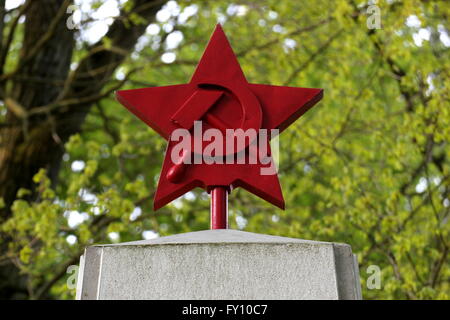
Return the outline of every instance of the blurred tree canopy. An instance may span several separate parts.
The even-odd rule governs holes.
[[[279,172],[287,209],[281,211],[243,190],[234,190],[230,197],[230,227],[247,231],[307,239],[350,243],[359,260],[364,299],[450,299],[449,236],[450,198],[450,115],[449,100],[450,72],[450,3],[446,1],[404,0],[376,1],[346,0],[331,2],[327,0],[289,1],[267,0],[218,1],[68,0],[0,0],[0,298],[73,299],[75,290],[67,287],[69,266],[77,264],[85,247],[91,244],[129,241],[209,228],[209,196],[200,190],[191,192],[156,212],[151,209],[166,142],[118,103],[113,96],[114,90],[175,84],[188,82],[216,23],[222,23],[249,82],[265,84],[325,88],[324,99],[283,133],[280,138]],[[370,289],[368,266],[379,266],[381,273],[381,288]]]

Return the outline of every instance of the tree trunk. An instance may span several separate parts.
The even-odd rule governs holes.
[[[4,222],[11,214],[10,208],[16,197],[17,191],[22,187],[33,191],[34,185],[32,179],[40,168],[45,168],[54,184],[56,183],[65,143],[71,135],[80,132],[82,124],[92,104],[101,98],[101,91],[116,69],[133,49],[139,37],[144,33],[148,23],[153,20],[156,13],[165,1],[134,0],[134,6],[131,11],[139,14],[147,23],[137,24],[117,18],[106,35],[111,41],[112,50],[104,47],[101,40],[89,48],[89,53],[80,63],[75,71],[70,72],[70,68],[75,41],[73,32],[67,28],[67,8],[73,0],[27,0],[25,14],[26,18],[23,43],[17,69],[10,74],[1,74],[0,91],[1,97],[8,109],[5,122],[0,129],[0,197],[4,200],[6,207],[0,210],[0,223]],[[27,297],[23,280],[17,272],[13,272],[12,264],[0,267],[0,299]],[[4,253],[10,240],[1,235],[0,253]],[[9,80],[10,86],[5,85]]]
[[[2,213],[3,220],[9,215],[9,208],[15,198],[19,188],[26,188],[32,190],[32,176],[41,168],[57,171],[57,160],[61,155],[62,149],[52,136],[52,128],[46,115],[29,119],[21,119],[12,112],[7,112],[6,121],[9,126],[0,131],[0,196],[4,199],[6,206]],[[73,32],[67,29],[64,14],[59,20],[51,37],[45,44],[21,69],[12,79],[13,87],[9,96],[5,97],[5,104],[12,100],[27,111],[37,106],[47,105],[56,99],[62,87],[54,85],[54,81],[64,79],[68,76],[74,43]],[[66,10],[62,7],[63,1],[43,0],[30,2],[26,15],[25,30],[21,55],[20,59],[26,59],[38,42],[49,29],[59,11]]]

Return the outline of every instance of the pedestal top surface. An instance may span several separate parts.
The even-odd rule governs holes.
[[[184,233],[147,240],[128,242],[113,244],[95,245],[98,246],[143,246],[152,245],[175,244],[191,244],[214,243],[276,243],[285,244],[289,243],[311,245],[322,245],[326,246],[335,245],[342,245],[347,246],[347,244],[334,243],[328,242],[305,240],[301,239],[261,234],[229,229],[220,229],[218,230],[207,230]]]

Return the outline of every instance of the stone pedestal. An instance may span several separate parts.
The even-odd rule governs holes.
[[[231,230],[209,230],[175,235],[149,240],[107,245],[99,245],[88,247],[80,262],[79,281],[77,289],[77,299],[361,299],[361,293],[357,263],[349,245],[344,244],[310,241]]]

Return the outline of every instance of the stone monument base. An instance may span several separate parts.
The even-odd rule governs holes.
[[[252,233],[226,229],[194,232],[141,241],[88,247],[81,259],[76,299],[231,299],[247,300],[264,299],[361,299],[358,265],[349,245],[343,244],[311,241]]]

